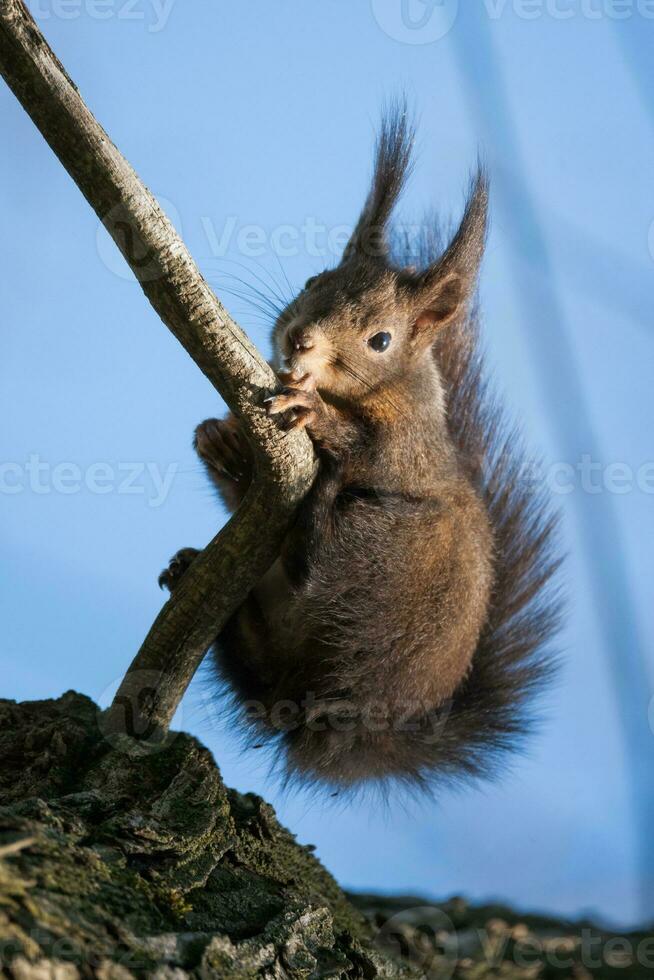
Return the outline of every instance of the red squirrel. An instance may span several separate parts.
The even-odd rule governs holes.
[[[302,504],[276,563],[228,622],[212,648],[212,667],[258,742],[269,741],[280,750],[287,778],[308,779],[335,790],[395,780],[424,787],[469,776],[492,776],[504,754],[520,743],[530,724],[529,700],[551,674],[553,660],[549,648],[560,610],[552,578],[556,569],[555,524],[547,499],[524,482],[524,461],[518,438],[506,424],[483,376],[475,300],[487,229],[488,187],[483,170],[476,173],[459,228],[443,250],[426,234],[419,267],[410,266],[392,236],[391,215],[410,169],[412,132],[400,108],[386,115],[378,138],[372,187],[340,265],[311,278],[273,325],[274,360],[283,388],[266,399],[267,410],[286,427],[303,426],[314,442],[320,463],[316,481]],[[195,431],[195,448],[228,508],[236,509],[252,478],[252,455],[236,418],[205,420]],[[197,552],[183,548],[162,574],[160,582],[172,590]]]

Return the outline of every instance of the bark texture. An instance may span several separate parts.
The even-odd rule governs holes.
[[[48,45],[22,0],[0,0],[0,72],[117,244],[155,310],[240,419],[254,451],[257,473],[251,490],[238,513],[203,552],[157,618],[118,693],[115,707],[104,721],[108,729],[156,739],[164,735],[182,695],[212,640],[275,558],[296,507],[308,489],[315,474],[315,461],[309,438],[304,432],[282,433],[264,411],[261,400],[277,385],[274,373],[208,287],[181,239],[155,200],[88,109],[66,71]]]
[[[327,978],[427,977],[431,980],[544,980],[555,977],[570,980],[650,980],[654,973],[654,940],[642,933],[618,938],[590,925],[522,915],[501,907],[473,908],[460,898],[438,905],[421,899],[345,895],[312,853],[279,824],[271,807],[259,797],[226,789],[210,753],[187,734],[173,734],[159,750],[123,737],[106,740],[98,724],[98,709],[87,697],[70,692],[55,701],[20,703],[0,700],[0,974],[15,980],[131,980],[134,976],[168,980],[227,978],[238,980],[315,980]]]
[[[102,736],[94,703],[71,691],[58,700],[20,704],[0,700],[0,964],[15,979],[48,977],[71,980],[80,976],[120,980],[146,975],[163,978],[397,976],[399,971],[371,948],[369,926],[307,847],[302,846],[277,822],[273,809],[260,798],[226,789],[210,753],[188,735],[176,733],[160,751],[135,751],[134,740],[119,738],[113,746]]]

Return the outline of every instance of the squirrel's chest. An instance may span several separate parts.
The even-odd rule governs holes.
[[[431,487],[438,481],[443,463],[442,454],[436,445],[414,440],[408,435],[398,438],[380,438],[360,452],[343,461],[341,469],[342,486],[358,486],[390,492],[408,494],[413,496],[428,495]]]

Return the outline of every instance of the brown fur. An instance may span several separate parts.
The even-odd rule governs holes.
[[[287,426],[304,425],[318,448],[321,464],[317,480],[302,506],[278,561],[217,639],[214,666],[257,734],[269,737],[283,749],[288,773],[340,787],[392,778],[419,784],[490,772],[500,751],[514,746],[526,727],[525,701],[551,669],[543,650],[554,628],[558,607],[546,588],[557,563],[551,553],[553,522],[544,503],[520,484],[520,463],[481,375],[473,301],[486,230],[487,190],[483,175],[478,175],[458,231],[445,251],[436,253],[428,235],[419,272],[390,248],[386,227],[409,166],[411,138],[401,110],[386,119],[379,142],[372,190],[340,266],[315,277],[276,321],[273,338],[285,386],[267,405]],[[234,419],[204,422],[196,433],[196,445],[228,507],[236,506],[251,477],[249,451]],[[392,335],[387,351],[373,351],[367,340],[381,332]]]

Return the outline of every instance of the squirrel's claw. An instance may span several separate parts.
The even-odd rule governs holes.
[[[316,404],[316,397],[314,392],[306,391],[295,387],[285,386],[278,394],[268,397],[264,401],[268,415],[280,414],[288,410],[295,410],[304,411],[315,410]]]
[[[172,593],[179,583],[184,574],[197,555],[199,554],[199,550],[194,548],[182,548],[171,558],[168,565],[160,574],[157,581],[161,590],[166,589]]]

